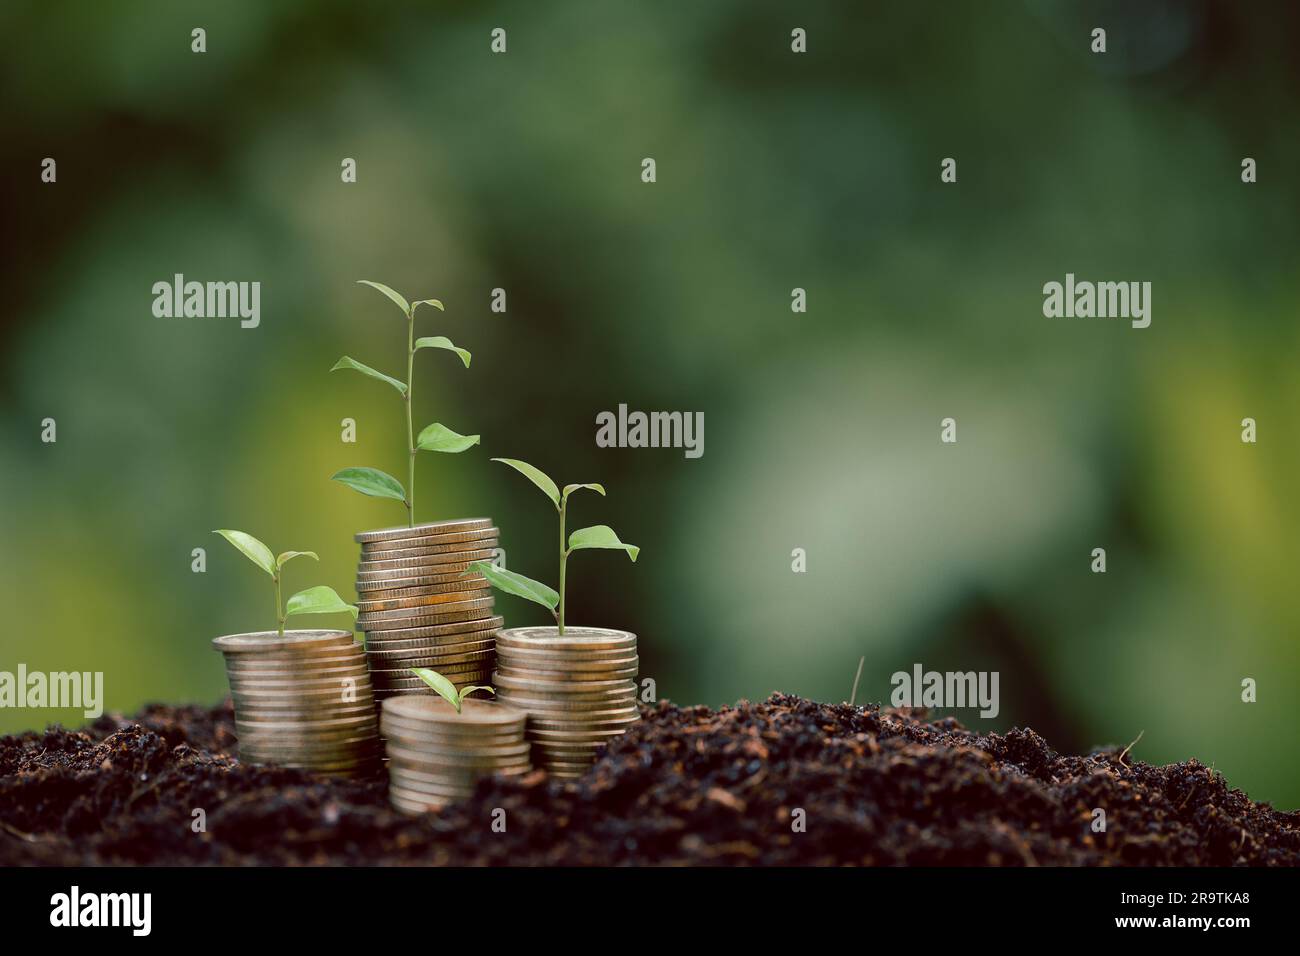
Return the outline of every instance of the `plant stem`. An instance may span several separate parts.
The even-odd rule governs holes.
[[[408,527],[414,527],[415,468],[416,452],[414,441],[412,414],[413,361],[415,352],[414,343],[414,314],[412,309],[408,314],[408,356],[406,389],[404,396],[406,407],[406,420],[408,447],[408,480],[407,493]]]
[[[285,617],[282,607],[280,574],[276,573],[274,576],[275,590],[276,610],[278,626],[278,632],[280,637],[284,637]]]
[[[564,636],[565,612],[565,590],[566,568],[568,553],[565,546],[565,531],[567,500],[562,498],[559,508],[559,536],[560,556],[559,579],[559,597],[557,619],[559,636]]]

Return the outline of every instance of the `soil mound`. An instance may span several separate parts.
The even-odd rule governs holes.
[[[385,779],[343,783],[292,770],[240,766],[229,701],[215,708],[148,706],[133,718],[105,717],[78,733],[60,729],[0,738],[0,864],[353,864],[516,865],[705,864],[796,865],[1300,865],[1300,814],[1256,804],[1196,760],[1155,768],[1113,750],[1061,757],[1030,729],[976,735],[951,719],[929,722],[922,712],[828,705],[776,693],[763,703],[744,702],[718,710],[662,704],[643,710],[643,721],[613,744],[587,775],[569,785],[551,781],[542,773],[481,781],[472,799],[423,818],[406,818],[387,807]],[[492,831],[493,810],[506,810],[506,832]],[[1106,832],[1093,832],[1094,807],[1106,811]]]

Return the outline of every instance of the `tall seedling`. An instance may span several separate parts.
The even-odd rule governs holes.
[[[442,303],[434,298],[410,302],[388,286],[367,280],[358,280],[382,293],[400,309],[407,319],[407,365],[405,382],[387,375],[348,356],[341,357],[330,370],[352,369],[389,385],[401,394],[405,409],[408,469],[406,488],[396,478],[378,469],[366,467],[345,468],[330,477],[365,495],[393,499],[402,502],[407,510],[408,526],[415,527],[415,472],[417,452],[421,450],[448,453],[459,453],[479,443],[480,435],[461,435],[438,423],[429,424],[416,437],[413,427],[412,392],[415,353],[423,349],[441,349],[457,354],[467,369],[470,365],[471,353],[454,345],[447,337],[439,336],[416,338],[414,321],[416,311],[421,304],[445,311]]]

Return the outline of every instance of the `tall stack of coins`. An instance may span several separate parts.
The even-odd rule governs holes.
[[[247,763],[292,766],[338,776],[360,776],[377,771],[380,752],[375,707],[364,652],[349,631],[272,631],[217,637],[212,643],[224,655],[233,701],[240,760]]]
[[[409,672],[412,667],[434,668],[459,688],[488,682],[494,662],[494,635],[504,621],[495,615],[493,594],[483,575],[464,575],[472,561],[491,560],[498,545],[498,530],[487,517],[365,532],[355,535],[362,548],[357,581],[359,615],[357,625],[364,633],[376,701],[404,695],[432,693],[427,684]]]
[[[381,731],[386,738],[390,781],[390,801],[396,809],[414,814],[438,808],[451,801],[470,796],[477,778],[492,773],[519,774],[529,771],[529,745],[525,738],[525,714],[495,702],[470,698],[463,701],[461,712],[438,696],[406,696],[385,701],[382,708]]]
[[[639,719],[635,679],[638,669],[636,636],[625,631],[569,626],[562,637],[554,627],[504,629],[497,636],[497,668],[492,681],[501,703],[528,712],[527,735],[532,744],[534,762],[556,777],[581,776],[608,741],[619,735]]]

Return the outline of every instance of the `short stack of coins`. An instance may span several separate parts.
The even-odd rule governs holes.
[[[217,637],[212,643],[224,655],[233,702],[240,761],[252,764],[271,764],[300,768],[337,776],[365,776],[379,768],[380,747],[375,707],[364,651],[349,631],[313,631],[263,632]]]
[[[359,611],[357,625],[364,633],[376,701],[404,695],[433,693],[425,682],[411,673],[411,668],[432,668],[460,688],[488,682],[494,663],[494,635],[504,621],[494,615],[494,596],[483,575],[466,573],[471,562],[492,560],[498,544],[498,530],[487,517],[364,532],[355,536],[362,548],[356,585]]]
[[[390,801],[396,809],[412,814],[437,809],[449,802],[469,797],[479,777],[494,773],[521,774],[530,770],[530,748],[525,736],[525,714],[497,702],[470,698],[463,701],[459,712],[443,698],[432,696],[405,696],[386,700],[382,706],[381,731],[387,741]]]
[[[638,668],[636,636],[628,632],[586,627],[567,628],[562,637],[554,627],[504,629],[497,636],[497,668],[492,681],[500,702],[528,713],[527,731],[535,764],[557,777],[578,777],[589,767],[606,743],[624,732],[639,719],[635,679]]]

